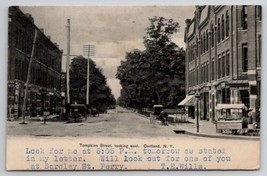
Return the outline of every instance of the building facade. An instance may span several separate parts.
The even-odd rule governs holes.
[[[37,31],[37,35],[33,59],[31,66],[30,78],[26,114],[32,116],[43,115],[43,111],[49,112],[51,114],[59,113],[61,104],[61,97],[60,93],[62,52],[59,48],[57,44],[52,42],[49,36],[45,35],[43,30],[38,28],[34,23],[33,17],[29,14],[24,14],[19,8],[14,6],[9,8],[9,22],[8,45],[8,116],[10,117],[19,118],[22,113],[22,107],[27,77],[27,73],[29,68],[29,63],[33,46],[35,31]]]
[[[218,115],[216,115],[216,108],[217,104],[244,104],[248,108],[252,109],[253,115],[255,116],[256,101],[260,96],[261,74],[261,34],[262,12],[261,6],[250,6],[197,6],[193,18],[186,20],[185,36],[184,40],[186,44],[186,93],[187,97],[195,94],[198,89],[200,96],[200,101],[199,110],[201,119],[206,120],[215,121]],[[194,116],[196,104],[189,105],[189,115]]]

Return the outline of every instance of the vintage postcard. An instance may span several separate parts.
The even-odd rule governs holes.
[[[8,80],[6,165],[6,170],[178,170],[258,170],[260,166],[261,73],[262,33],[262,7],[258,5],[198,5],[194,6],[9,6],[8,23]]]

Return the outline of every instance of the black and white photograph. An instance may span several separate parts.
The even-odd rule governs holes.
[[[262,14],[262,5],[220,5],[160,6],[10,6],[8,12],[7,98],[6,136],[6,170],[73,170],[173,170],[260,170],[261,97]]]

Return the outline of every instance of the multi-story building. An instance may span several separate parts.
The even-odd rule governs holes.
[[[38,28],[34,23],[33,17],[29,14],[25,14],[17,7],[10,7],[9,12],[9,22],[8,45],[8,115],[16,118],[21,117],[23,101],[27,77],[27,73],[29,68],[29,63],[33,46],[35,31],[37,31],[37,35],[33,59],[31,66],[30,79],[26,112],[29,116],[43,115],[44,110],[51,113],[58,113],[60,108],[61,98],[60,92],[62,52],[59,48],[57,44],[52,42],[49,36],[45,35],[43,30]]]
[[[188,105],[189,115],[194,116],[196,103],[190,103],[190,100],[198,89],[200,96],[200,118],[205,120],[216,121],[216,104],[244,104],[248,108],[252,109],[255,116],[255,101],[260,95],[261,73],[261,34],[262,12],[261,6],[244,5],[244,6],[239,5],[237,6],[196,6],[194,17],[186,20],[185,36],[184,40],[186,44],[186,92]]]

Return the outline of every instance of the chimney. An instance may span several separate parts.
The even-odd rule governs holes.
[[[59,46],[55,41],[54,45],[58,48],[59,48]]]
[[[44,33],[44,29],[42,28],[40,28],[40,30],[43,34]]]
[[[34,23],[34,19],[31,14],[27,13],[24,15],[33,23]]]
[[[191,19],[187,19],[185,20],[186,26],[189,26],[190,22],[191,24]]]
[[[51,36],[49,35],[47,35],[47,37],[50,41],[51,40]]]

